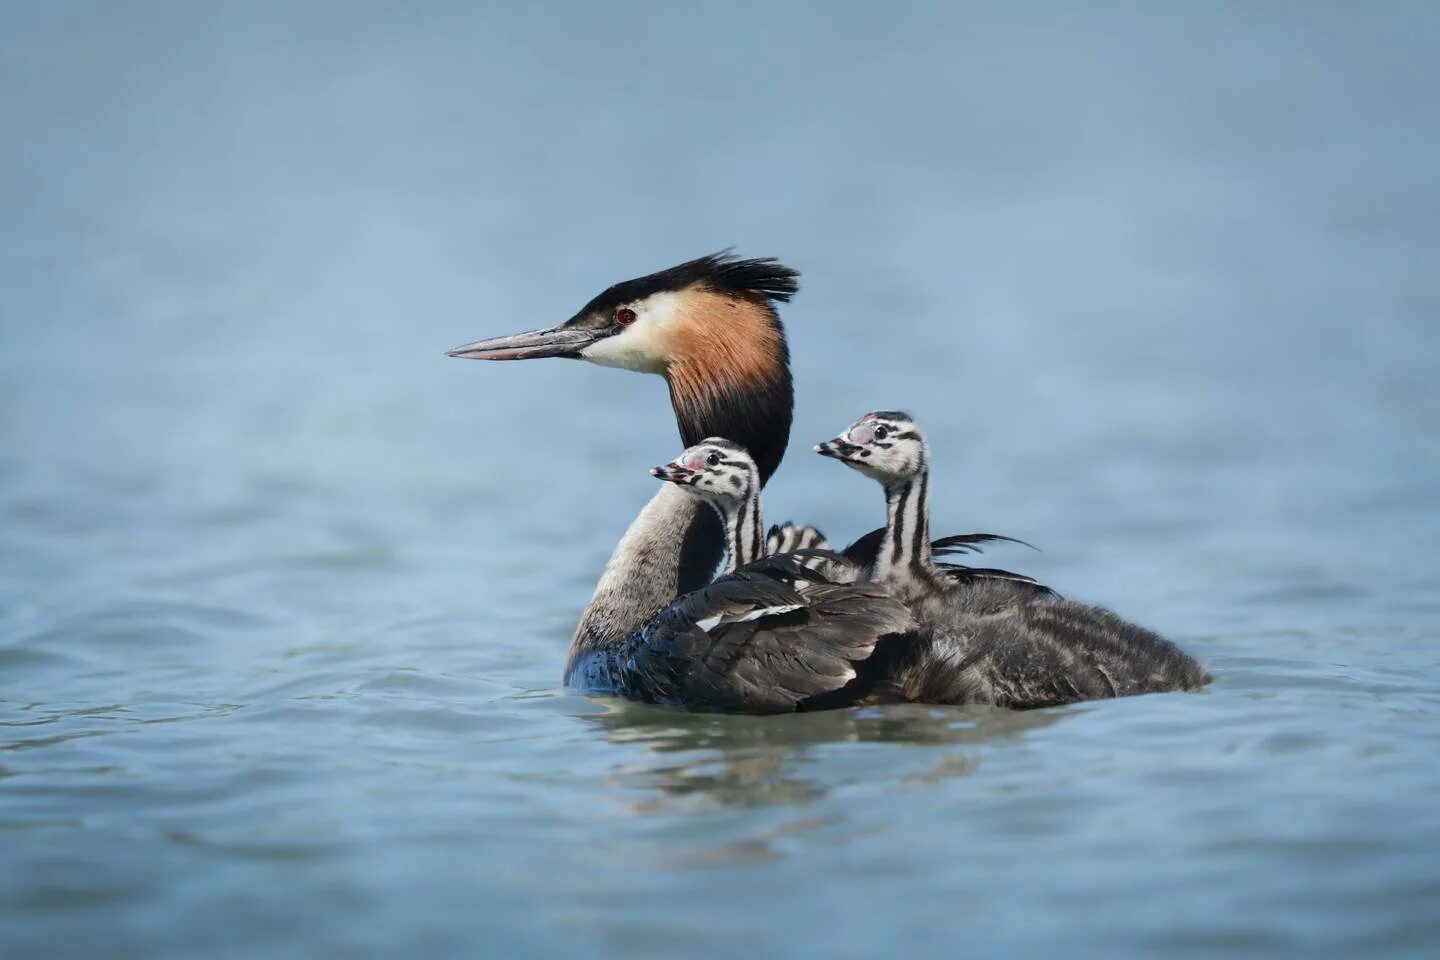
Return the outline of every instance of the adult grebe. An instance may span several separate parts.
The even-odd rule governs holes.
[[[1099,607],[1039,594],[1033,585],[988,578],[982,581],[960,579],[934,562],[929,539],[929,450],[918,424],[906,413],[887,411],[868,414],[839,436],[816,447],[817,452],[836,459],[879,482],[885,490],[887,520],[873,574],[907,605],[919,625],[919,637],[898,649],[884,686],[897,699],[937,703],[986,703],[1014,707],[1033,707],[1162,691],[1197,689],[1211,680],[1202,666],[1168,641]]]
[[[573,358],[664,376],[682,441],[689,447],[710,436],[722,436],[750,451],[763,484],[777,468],[789,439],[794,399],[788,349],[775,304],[788,301],[798,288],[797,272],[771,259],[737,259],[723,253],[707,256],[607,288],[559,326],[474,342],[449,351],[449,356],[490,360],[518,360],[551,357]],[[710,582],[722,550],[722,530],[709,508],[668,484],[640,511],[612,555],[572,638],[565,676],[567,683],[582,682],[576,668],[591,652],[619,645],[670,601]]]

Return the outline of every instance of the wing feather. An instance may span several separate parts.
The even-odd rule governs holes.
[[[800,710],[808,699],[834,693],[855,678],[857,664],[866,661],[882,638],[914,629],[909,610],[880,585],[816,582],[812,577],[797,589],[752,565],[687,596],[660,613],[628,642],[620,658],[621,692],[638,699],[703,711],[774,713]],[[770,570],[782,574],[804,569],[803,556],[792,554],[778,558]]]

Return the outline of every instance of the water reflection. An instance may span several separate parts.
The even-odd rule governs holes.
[[[875,779],[880,755],[861,750],[840,763],[828,748],[846,744],[882,744],[916,748],[979,747],[1016,740],[1031,731],[1055,724],[1074,710],[1067,708],[1020,712],[981,707],[932,707],[910,704],[773,717],[755,717],[693,714],[608,699],[606,712],[579,716],[582,721],[597,726],[610,744],[642,744],[654,762],[620,764],[613,769],[613,777],[622,784],[654,791],[655,796],[635,804],[636,813],[652,812],[678,800],[702,799],[707,805],[725,809],[814,803],[836,788]],[[976,771],[981,761],[981,749],[930,751],[917,758],[885,753],[886,768],[910,784],[932,784]],[[809,774],[820,752],[827,752],[824,779]]]

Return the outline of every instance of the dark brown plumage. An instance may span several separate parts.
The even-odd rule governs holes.
[[[853,685],[858,670],[884,639],[902,635],[913,627],[909,612],[878,583],[833,583],[793,554],[759,561],[730,574],[672,604],[617,647],[591,656],[584,670],[585,685],[594,690],[614,693],[641,701],[702,711],[766,714],[807,710]]]

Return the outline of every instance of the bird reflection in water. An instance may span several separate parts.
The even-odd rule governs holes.
[[[905,781],[927,786],[975,771],[985,745],[1011,741],[1063,719],[1073,708],[1015,711],[986,707],[938,707],[910,704],[771,717],[688,713],[606,698],[607,712],[581,715],[577,718],[600,728],[608,741],[618,744],[643,744],[656,762],[617,764],[612,778],[624,785],[654,792],[633,805],[638,814],[674,809],[677,804],[704,809],[736,809],[781,805],[808,806],[834,790],[875,779],[877,772],[868,753],[851,761],[826,763],[823,776],[801,776],[801,770],[815,770],[818,753],[834,745],[877,743],[908,745],[924,751],[929,764],[902,772]],[[967,750],[934,751],[940,747],[971,747]]]

